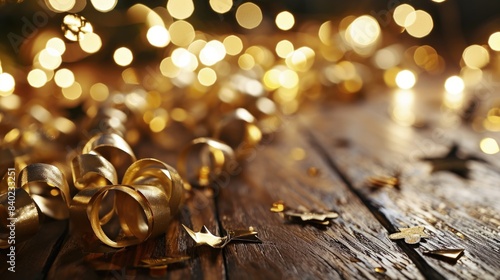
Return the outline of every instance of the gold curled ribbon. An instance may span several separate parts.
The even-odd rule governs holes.
[[[141,159],[133,163],[126,171],[121,184],[128,185],[149,185],[156,186],[165,192],[172,216],[178,212],[183,198],[183,182],[178,172],[171,166],[159,160],[152,158],[144,158],[146,159]]]
[[[185,181],[185,187],[189,189],[192,185],[197,186],[204,187],[209,185],[220,176],[225,169],[228,169],[229,165],[237,163],[233,149],[225,143],[215,139],[204,137],[193,139],[190,144],[184,148],[178,161],[177,169],[180,175]]]
[[[138,244],[153,236],[158,236],[166,231],[171,214],[169,208],[166,203],[167,199],[165,192],[154,186],[146,186],[138,185],[134,186],[122,185],[116,185],[112,186],[106,186],[98,190],[92,197],[89,202],[90,208],[89,216],[91,226],[97,238],[103,243],[111,247],[119,248]],[[101,205],[110,199],[114,199],[115,203],[115,213],[118,219],[118,223],[113,217],[105,223],[102,222],[103,218],[99,214],[101,209]]]
[[[86,187],[94,185],[101,186],[118,184],[118,177],[114,166],[102,156],[95,154],[82,154],[73,158],[71,165],[74,185],[77,189],[81,190]]]
[[[0,195],[0,248],[7,248],[13,244],[11,240],[14,238],[14,242],[19,243],[28,239],[37,233],[40,225],[40,215],[39,210],[36,204],[27,192],[21,188],[17,188],[13,191],[10,191]]]
[[[174,168],[159,160],[148,158],[139,160],[130,165],[123,177],[121,185],[102,185],[103,182],[116,182],[117,175],[111,164],[98,155],[88,154],[76,157],[73,161],[73,168],[75,180],[82,183],[82,190],[74,197],[70,208],[72,224],[71,229],[72,233],[81,234],[86,245],[97,251],[103,251],[96,242],[97,240],[111,247],[118,248],[139,244],[150,237],[164,233],[169,222],[178,211],[183,197],[183,183],[181,178]],[[91,176],[85,180],[85,175]]]
[[[228,144],[235,152],[237,158],[245,158],[251,153],[251,149],[257,145],[262,140],[262,133],[256,124],[256,121],[253,115],[244,108],[239,108],[234,111],[226,115],[222,119],[217,125],[214,134],[214,138],[219,139],[223,142]]]
[[[98,134],[91,138],[86,144],[82,150],[82,154],[95,153],[100,155],[109,161],[115,168],[117,172],[119,177],[123,176],[125,171],[132,163],[136,161],[136,157],[131,148],[128,144],[122,137],[117,134],[113,133],[105,133],[101,134]]]
[[[20,171],[19,176],[19,186],[26,190],[37,204],[43,214],[55,219],[65,219],[69,217],[69,206],[70,198],[69,187],[63,173],[56,167],[50,164],[38,163],[30,164]]]

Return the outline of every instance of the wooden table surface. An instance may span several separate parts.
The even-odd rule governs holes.
[[[257,148],[246,161],[240,174],[229,179],[228,184],[214,191],[194,190],[166,235],[113,254],[91,255],[92,259],[101,261],[109,270],[95,270],[79,246],[80,241],[68,235],[68,221],[46,221],[38,234],[18,247],[16,273],[7,273],[5,252],[0,253],[1,279],[209,279],[500,279],[500,156],[486,155],[479,150],[478,142],[485,135],[476,133],[468,125],[446,126],[441,120],[441,91],[436,90],[426,98],[416,95],[414,105],[421,126],[402,126],[392,120],[389,113],[394,93],[383,90],[367,94],[364,99],[353,102],[324,100],[306,105],[295,115],[284,117],[282,127]],[[197,231],[205,224],[213,233],[220,234],[230,229],[254,227],[263,243],[231,243],[221,250],[203,246],[197,247],[180,223]],[[321,228],[305,224],[290,223],[269,210],[273,202],[282,200],[291,207],[304,206],[310,208],[334,210],[340,214],[330,227]],[[484,160],[468,160],[469,176],[464,178],[434,165],[423,158],[439,158],[447,154],[455,143],[460,153],[477,157]],[[423,225],[430,236],[416,245],[390,240],[387,236],[398,228]],[[188,255],[190,259],[161,270],[136,269],[132,266],[143,258]],[[401,173],[401,190],[393,188],[370,189],[365,181],[371,176]],[[424,255],[423,251],[445,248],[464,248],[464,254],[455,264]],[[153,156],[138,148],[139,157],[154,156],[174,165],[175,157],[155,149]],[[310,167],[318,168],[317,176],[307,171]],[[500,141],[498,133],[490,135]]]

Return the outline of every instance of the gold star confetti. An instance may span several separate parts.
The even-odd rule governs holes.
[[[463,255],[464,249],[440,249],[436,250],[428,250],[423,252],[424,254],[448,261],[456,261]]]
[[[153,258],[145,259],[141,260],[141,264],[140,264],[135,267],[148,268],[165,268],[170,264],[181,262],[182,262],[191,258],[188,256],[179,256],[177,257],[173,257]]]
[[[415,226],[417,227],[405,228],[399,228],[400,232],[394,233],[389,235],[389,238],[392,240],[400,239],[404,239],[407,244],[416,244],[420,242],[421,238],[426,238],[430,237],[424,232],[425,228],[424,226]]]
[[[283,212],[286,208],[286,207],[283,201],[277,201],[276,203],[275,201],[270,209],[270,211],[278,213]]]
[[[330,225],[330,220],[338,218],[338,213],[330,211],[313,211],[309,210],[302,206],[297,209],[291,209],[285,206],[284,201],[279,201],[274,203],[270,209],[270,211],[283,214],[285,218],[293,221],[297,220],[301,222],[306,222],[314,224],[321,225],[325,226]]]
[[[184,228],[197,244],[195,245],[205,245],[205,244],[214,248],[222,248],[232,241],[251,242],[255,243],[259,243],[263,242],[257,237],[257,232],[252,229],[251,227],[247,230],[228,230],[227,236],[222,237],[216,236],[211,233],[206,226],[203,226],[200,232],[196,232],[190,229],[184,225],[182,225]]]

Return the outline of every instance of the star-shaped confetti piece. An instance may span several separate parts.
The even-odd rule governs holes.
[[[196,232],[190,229],[184,225],[182,225],[191,237],[197,244],[198,245],[203,245],[205,244],[210,246],[214,248],[220,248],[224,247],[227,243],[228,238],[227,237],[219,237],[214,235],[210,232],[206,226],[203,226],[200,232]]]
[[[141,260],[141,264],[136,265],[136,267],[147,268],[156,269],[154,268],[162,269],[167,268],[168,265],[171,264],[182,262],[191,258],[188,256],[179,256],[177,257],[173,257],[153,258],[145,259]]]
[[[215,236],[203,225],[201,232],[195,232],[184,225],[182,225],[191,237],[196,243],[196,245],[205,245],[205,244],[214,248],[222,248],[232,241],[234,241],[260,243],[262,242],[257,236],[257,232],[252,229],[251,227],[247,230],[228,230],[227,235],[223,237]]]
[[[437,249],[439,250],[434,250],[424,251],[423,253],[437,258],[440,259],[447,261],[455,262],[456,261],[463,255],[464,249]]]
[[[469,169],[467,163],[472,160],[483,162],[485,162],[483,159],[472,156],[459,155],[459,148],[457,144],[454,144],[450,149],[450,150],[444,157],[428,158],[423,158],[422,160],[430,162],[432,166],[432,172],[445,171],[451,172],[467,180],[469,173]]]
[[[283,214],[282,215],[286,218],[292,221],[297,221],[310,223],[318,225],[326,226],[330,225],[332,219],[338,218],[338,213],[331,211],[313,211],[309,210],[302,206],[297,209],[293,209],[286,207],[282,200],[274,203],[270,210],[270,211]]]
[[[424,232],[425,228],[424,226],[415,226],[417,227],[405,228],[399,228],[400,232],[394,233],[389,235],[390,240],[403,239],[408,244],[416,244],[420,242],[421,238],[426,238],[430,237]]]

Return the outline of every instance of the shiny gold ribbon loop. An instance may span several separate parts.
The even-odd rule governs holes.
[[[97,238],[102,242],[110,247],[119,248],[138,244],[153,236],[157,236],[165,232],[171,216],[169,208],[165,203],[167,199],[165,192],[155,186],[138,186],[116,185],[114,186],[107,186],[102,188],[94,194],[89,202],[90,210],[88,213],[91,226]],[[101,215],[102,205],[107,203],[107,200],[115,200],[115,217],[111,218],[109,222],[103,224]]]
[[[152,158],[144,158],[146,159],[141,159],[133,163],[126,171],[121,184],[128,185],[148,185],[157,186],[165,192],[168,200],[167,202],[170,208],[171,214],[175,215],[178,211],[183,198],[183,182],[177,171],[169,165],[159,160]]]
[[[111,133],[105,133],[96,135],[89,140],[84,147],[81,154],[96,153],[100,155],[109,161],[116,169],[119,178],[123,175],[128,166],[137,160],[131,148],[128,144],[122,137],[117,134]]]
[[[63,173],[56,167],[52,165],[40,163],[35,163],[27,166],[19,173],[19,185],[29,193],[40,209],[43,214],[55,219],[65,219],[69,217],[69,204],[70,200],[69,187]]]
[[[228,164],[235,162],[235,155],[233,149],[229,146],[217,140],[210,138],[202,137],[193,140],[181,153],[178,163],[178,171],[180,175],[185,181],[188,188],[192,185],[204,187],[209,185],[220,176],[225,169],[227,169]]]
[[[94,185],[101,186],[118,184],[117,174],[114,166],[102,156],[94,154],[82,154],[74,157],[71,163],[71,167],[73,176],[73,181],[76,188],[80,190],[86,187]]]
[[[37,233],[40,224],[39,217],[39,210],[36,204],[27,192],[21,188],[17,188],[14,190],[0,195],[0,248],[7,248],[13,244],[17,244],[28,239]]]
[[[251,149],[257,145],[262,138],[262,134],[256,123],[255,117],[244,108],[239,108],[227,115],[220,121],[216,127],[214,134],[214,138],[218,139],[227,144],[235,151],[237,158],[245,158],[251,153]]]

